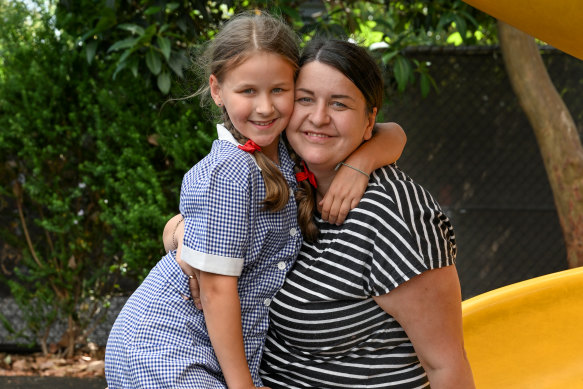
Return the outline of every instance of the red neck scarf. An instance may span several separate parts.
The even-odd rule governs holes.
[[[303,171],[295,174],[296,176],[297,181],[300,182],[306,180],[315,188],[317,188],[317,184],[316,179],[313,173],[309,171],[307,167],[303,161],[302,160]]]
[[[256,151],[261,151],[261,147],[254,142],[250,139],[243,145],[238,145],[238,148],[242,150],[252,154]]]

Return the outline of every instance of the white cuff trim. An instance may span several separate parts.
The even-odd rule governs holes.
[[[244,260],[241,258],[226,257],[200,252],[183,245],[181,253],[181,259],[189,265],[199,270],[211,273],[232,276],[240,276],[243,268]]]

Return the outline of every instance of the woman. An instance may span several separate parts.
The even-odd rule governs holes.
[[[456,248],[451,224],[431,195],[394,166],[388,166],[374,171],[363,198],[341,226],[325,223],[316,210],[313,221],[320,232],[316,240],[304,242],[300,254],[282,287],[270,303],[270,323],[261,369],[263,384],[273,388],[317,387],[322,388],[417,388],[474,388],[474,383],[463,345],[460,286],[454,263]],[[327,191],[340,163],[365,140],[370,138],[376,115],[382,104],[382,78],[376,64],[362,48],[344,41],[329,40],[309,43],[300,61],[301,68],[296,84],[296,103],[286,134],[290,145],[299,155],[316,178],[317,186],[313,194],[307,193],[305,197],[314,199],[312,206],[319,203]]]

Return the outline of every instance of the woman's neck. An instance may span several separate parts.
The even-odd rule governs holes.
[[[316,195],[316,203],[318,204],[323,198],[327,192],[336,174],[336,171],[328,169],[319,170],[317,169],[312,171],[316,179],[317,184]],[[318,211],[320,208],[318,205]]]

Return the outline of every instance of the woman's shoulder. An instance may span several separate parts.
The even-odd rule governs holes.
[[[411,199],[412,202],[431,203],[435,206],[439,207],[429,192],[422,186],[416,182],[404,172],[397,167],[395,163],[378,169],[372,173],[371,178],[367,192],[370,190],[381,190],[394,199],[404,198]]]

